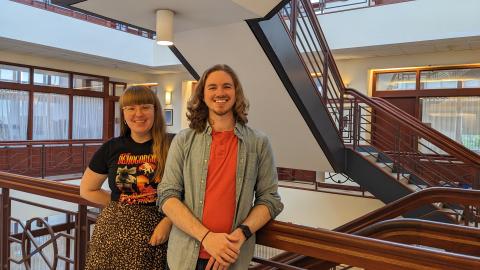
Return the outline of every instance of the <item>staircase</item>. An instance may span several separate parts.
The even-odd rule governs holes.
[[[361,186],[386,204],[422,189],[434,186],[480,188],[480,157],[473,152],[435,130],[429,127],[382,99],[368,97],[353,89],[346,89],[315,14],[309,0],[292,0],[277,8],[277,13],[268,19],[248,21],[249,25],[267,55],[288,92],[335,171],[344,173],[353,179]],[[437,206],[430,205],[408,213],[404,217],[421,217],[444,222],[452,222],[443,215],[428,214],[439,210]]]

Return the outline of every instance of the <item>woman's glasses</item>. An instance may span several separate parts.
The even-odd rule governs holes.
[[[143,113],[147,113],[153,111],[155,106],[152,104],[139,104],[141,105],[137,105],[125,106],[122,108],[125,113],[129,114],[133,114],[138,110]]]

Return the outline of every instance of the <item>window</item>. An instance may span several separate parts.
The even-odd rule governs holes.
[[[115,95],[117,96],[121,96],[125,90],[126,89],[126,85],[124,84],[117,84],[119,83],[115,84]]]
[[[443,70],[421,71],[420,82],[420,89],[445,89],[468,88],[480,88],[480,69],[461,69]]]
[[[25,140],[27,139],[28,110],[28,104],[29,94],[25,91],[21,91],[4,89],[0,89],[0,141]]]
[[[114,117],[114,137],[116,137],[120,136],[120,112],[120,107],[119,102],[115,102]]]
[[[103,99],[101,98],[78,96],[73,96],[73,117],[72,122],[73,126],[72,137],[74,139],[101,139],[103,132]]]
[[[29,83],[29,68],[23,67],[19,67],[10,65],[6,65],[0,64],[0,81],[16,83],[27,84]]]
[[[382,73],[376,74],[376,91],[402,90],[416,90],[416,72],[399,72],[397,73]]]
[[[427,123],[433,128],[439,131],[445,135],[456,141],[473,151],[480,153],[480,97],[476,96],[470,97],[442,97],[422,98],[420,99],[422,111],[422,122]]]
[[[78,75],[74,75],[73,78],[73,87],[74,89],[85,90],[95,91],[99,92],[103,92],[103,79],[98,77],[88,76]]]
[[[69,86],[69,77],[68,73],[64,73],[53,71],[44,70],[38,69],[34,69],[34,85],[49,86],[68,88]]]
[[[33,140],[68,140],[69,111],[69,97],[66,95],[43,93],[34,93],[33,125]]]
[[[112,123],[113,112],[105,112],[104,103],[112,104],[120,98],[115,97],[115,92],[122,94],[127,84],[116,82],[111,83],[110,97],[105,95],[108,78],[100,75],[77,74],[73,72],[60,70],[52,70],[48,68],[23,66],[19,64],[0,63],[0,82],[5,89],[0,88],[0,141],[10,141],[35,140],[39,141],[60,140],[77,140],[90,139],[94,140],[103,139],[105,135],[113,131],[113,127],[103,128],[107,126],[104,121],[106,115],[112,113],[112,116],[108,115],[108,123]]]

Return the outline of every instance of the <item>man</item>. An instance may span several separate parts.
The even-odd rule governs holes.
[[[254,233],[282,211],[283,205],[277,192],[277,176],[270,144],[266,136],[246,126],[248,104],[237,76],[228,65],[216,65],[206,71],[198,83],[194,96],[189,103],[187,116],[190,121],[190,128],[182,131],[176,135],[170,147],[164,175],[158,189],[159,196],[158,203],[160,208],[174,223],[169,239],[168,258],[169,267],[174,270],[217,269],[243,270],[247,269],[253,255],[255,240]]]

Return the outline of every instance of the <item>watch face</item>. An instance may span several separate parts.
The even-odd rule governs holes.
[[[239,227],[242,231],[246,239],[250,238],[252,235],[252,234],[248,226],[242,224],[242,225],[239,226]]]

